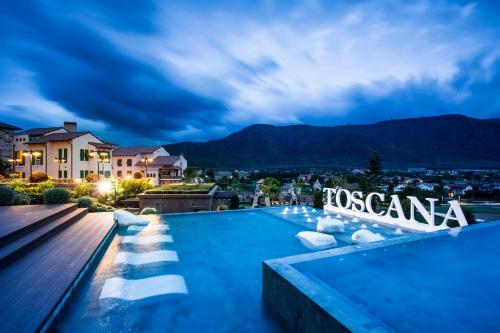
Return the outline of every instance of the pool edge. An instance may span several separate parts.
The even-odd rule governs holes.
[[[375,318],[366,313],[333,288],[328,288],[313,280],[293,267],[293,264],[351,253],[398,245],[399,244],[448,235],[451,230],[441,230],[433,233],[417,234],[376,243],[367,244],[363,246],[351,246],[263,261],[262,266],[262,289],[264,301],[274,315],[284,320],[291,330],[303,332],[361,332],[365,333],[386,332],[391,330]],[[499,225],[500,220],[465,227],[461,232]]]

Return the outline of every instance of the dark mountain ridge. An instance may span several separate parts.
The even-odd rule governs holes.
[[[446,167],[483,168],[500,167],[500,122],[498,118],[482,120],[461,115],[445,115],[441,116],[389,120],[367,125],[347,125],[330,127],[305,125],[275,126],[271,125],[252,125],[218,140],[203,142],[183,142],[163,146],[172,154],[184,153],[190,166],[200,167],[221,168],[305,167],[324,166],[341,168],[364,167],[371,153],[376,152],[380,155],[385,168],[418,166],[427,167]]]

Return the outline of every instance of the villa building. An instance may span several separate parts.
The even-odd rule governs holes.
[[[187,166],[187,162],[183,155],[175,156],[170,155],[162,146],[138,146],[134,147],[120,147],[113,151],[112,167],[114,175],[119,178],[126,177],[133,177],[137,173],[148,178],[152,179],[154,185],[159,185],[177,182],[181,181],[184,171]]]
[[[111,176],[111,155],[115,145],[103,141],[89,131],[77,131],[77,122],[65,122],[63,127],[35,128],[15,133],[13,140],[13,155],[17,161],[14,171],[21,174],[24,179],[34,172],[44,172],[56,179],[84,179],[90,172],[106,176]]]
[[[0,122],[0,159],[8,161],[13,159],[13,154],[12,145],[13,141],[14,131],[20,130],[20,128],[6,123]]]

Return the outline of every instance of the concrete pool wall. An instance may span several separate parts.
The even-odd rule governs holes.
[[[334,257],[362,252],[369,254],[371,250],[384,249],[401,244],[403,246],[408,243],[446,235],[454,232],[449,230],[444,230],[430,234],[418,234],[360,246],[352,246],[299,255],[264,261],[262,267],[263,298],[273,314],[284,320],[292,331],[311,332],[385,332],[394,330],[379,319],[336,289],[316,277],[314,273],[302,270],[300,266],[304,264],[313,263],[328,269],[326,263]],[[499,222],[464,227],[461,232],[466,232],[496,225],[500,226]]]

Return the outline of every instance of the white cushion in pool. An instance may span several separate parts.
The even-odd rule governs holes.
[[[122,210],[118,210],[113,212],[113,219],[117,222],[119,226],[141,225],[145,225],[149,224],[149,220],[142,216],[135,215],[127,211]]]
[[[376,242],[386,240],[383,236],[378,233],[374,233],[366,229],[360,229],[353,233],[352,238],[352,239],[353,244],[359,244]]]
[[[143,279],[131,280],[118,277],[109,278],[105,282],[99,298],[101,299],[110,298],[115,298],[132,301],[160,295],[171,294],[186,294],[188,293],[186,285],[183,277],[179,275],[162,275]]]
[[[317,250],[324,249],[335,246],[337,242],[334,236],[312,231],[301,231],[296,236],[304,246],[308,247],[309,249],[313,249]]]
[[[173,242],[173,240],[172,236],[168,235],[155,235],[151,236],[123,236],[121,242],[124,244],[138,244],[140,245],[156,243],[169,243]]]
[[[160,224],[155,224],[151,225],[145,226],[132,225],[127,228],[128,231],[164,231],[169,230],[169,226],[168,225]]]
[[[178,262],[178,256],[176,251],[168,250],[161,250],[157,251],[143,252],[139,253],[129,252],[121,251],[123,252],[118,252],[114,262],[115,265],[121,264],[138,265],[160,262]]]
[[[318,219],[317,230],[319,232],[333,233],[336,232],[344,232],[344,225],[343,221],[337,219],[333,219],[328,217],[329,218],[323,218],[319,220]]]

